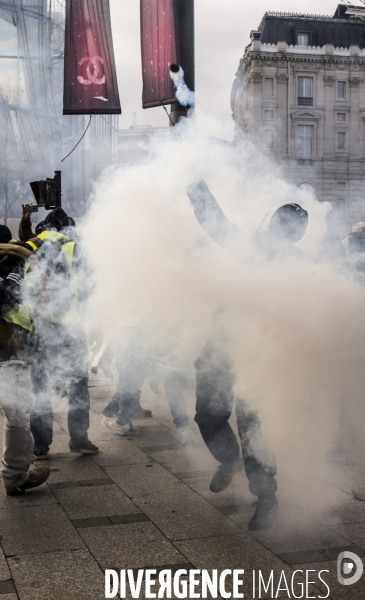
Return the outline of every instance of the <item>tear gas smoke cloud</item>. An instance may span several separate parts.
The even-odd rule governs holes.
[[[176,88],[176,97],[179,102],[182,106],[189,106],[193,107],[195,104],[195,93],[189,89],[185,82],[184,77],[184,71],[181,66],[173,63],[170,67],[170,76]]]
[[[362,285],[343,274],[337,265],[318,259],[329,206],[320,203],[310,194],[284,182],[267,159],[247,141],[235,146],[227,142],[233,127],[198,112],[197,120],[186,119],[170,131],[166,139],[152,141],[145,160],[133,166],[115,165],[106,170],[95,185],[93,205],[85,226],[85,244],[94,269],[97,284],[90,308],[90,319],[102,326],[108,315],[118,313],[120,323],[127,325],[147,325],[153,328],[194,373],[193,364],[209,333],[212,313],[217,306],[225,307],[220,342],[234,358],[237,377],[236,394],[249,400],[258,409],[278,466],[279,494],[315,513],[330,504],[334,496],[327,482],[333,450],[348,437],[360,449],[362,433],[358,424],[363,422],[363,392],[365,385],[363,358],[365,354],[365,296]],[[272,214],[278,207],[289,202],[299,202],[309,213],[309,227],[300,245],[304,257],[266,261],[254,243],[254,234],[268,211]],[[198,224],[186,193],[186,186],[201,178],[205,179],[229,219],[241,227],[243,232],[230,251],[222,249],[209,238]]]

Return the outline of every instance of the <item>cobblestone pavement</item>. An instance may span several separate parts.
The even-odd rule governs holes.
[[[307,597],[326,596],[328,592],[317,576],[318,571],[329,570],[323,578],[329,583],[331,600],[365,598],[365,575],[355,586],[342,586],[337,582],[336,566],[338,554],[346,549],[365,557],[365,461],[351,462],[336,468],[338,479],[332,482],[338,495],[337,507],[319,522],[291,506],[279,495],[280,509],[276,525],[270,532],[249,533],[246,526],[254,510],[244,473],[237,473],[230,488],[220,494],[209,493],[209,482],[218,465],[201,443],[196,426],[191,424],[200,446],[187,450],[182,448],[164,397],[155,397],[148,389],[143,391],[142,404],[153,409],[154,418],[136,423],[136,430],[126,437],[114,435],[101,425],[101,413],[114,391],[113,382],[93,375],[90,381],[92,403],[90,439],[100,447],[100,454],[90,457],[69,453],[65,412],[56,413],[54,440],[48,462],[51,473],[47,484],[21,497],[8,498],[0,485],[0,600],[100,600],[105,597],[103,570],[110,569],[170,568],[173,572],[179,569],[245,569],[243,589],[246,598],[252,598],[252,570],[261,570],[266,581],[273,570],[274,596],[279,598],[300,597],[306,569],[311,571]],[[296,575],[296,589],[288,595],[284,586],[277,592],[280,575],[284,572],[288,583],[297,568],[305,573]],[[262,598],[272,598],[270,591],[260,594]],[[355,499],[353,491],[353,477],[357,483]]]

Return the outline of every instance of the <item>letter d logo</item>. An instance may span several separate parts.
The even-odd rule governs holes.
[[[337,574],[338,580],[340,584],[346,586],[353,585],[359,581],[362,576],[363,572],[363,564],[361,559],[355,554],[348,551],[346,551],[341,553],[338,557],[337,564]],[[352,574],[350,578],[345,576]]]

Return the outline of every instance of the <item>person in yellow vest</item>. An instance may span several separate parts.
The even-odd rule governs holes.
[[[31,378],[31,364],[45,343],[51,327],[51,296],[48,284],[48,280],[31,250],[9,239],[10,230],[1,225],[0,233],[0,406],[5,418],[4,423],[4,450],[1,462],[1,473],[7,496],[23,495],[26,490],[37,487],[46,481],[51,471],[46,467],[30,468],[33,456],[34,441],[30,429],[30,415],[34,402]],[[5,235],[8,240],[5,244],[3,240]]]
[[[87,298],[88,280],[87,269],[78,244],[67,237],[62,231],[69,226],[69,216],[60,208],[56,208],[48,214],[43,224],[43,230],[37,237],[42,243],[36,254],[51,283],[52,295],[53,329],[40,357],[32,368],[32,377],[36,400],[35,406],[31,416],[31,429],[35,440],[34,459],[41,460],[46,458],[53,438],[53,424],[52,393],[57,382],[61,379],[69,388],[68,426],[70,437],[69,445],[71,452],[78,452],[84,454],[95,454],[99,450],[88,438],[90,401],[88,386],[88,355],[82,308],[83,303]]]
[[[358,253],[365,253],[365,222],[358,222],[353,226],[349,235],[342,239],[342,244],[344,248],[347,259],[353,254]]]

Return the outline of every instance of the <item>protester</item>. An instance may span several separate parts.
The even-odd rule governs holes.
[[[352,254],[357,253],[361,253],[365,252],[365,222],[358,222],[353,226],[349,235],[342,239],[342,244],[344,248],[346,256],[348,257]]]
[[[0,386],[1,392],[0,405],[5,418],[4,425],[4,451],[1,463],[2,479],[8,496],[22,495],[26,490],[40,486],[48,477],[51,471],[46,467],[30,469],[34,445],[34,441],[30,429],[30,414],[34,403],[31,388],[31,379],[30,366],[46,342],[51,326],[51,296],[48,280],[31,250],[15,243],[4,243],[4,238],[11,239],[11,234],[7,227],[0,225]]]
[[[95,454],[99,450],[88,438],[90,401],[88,386],[88,362],[86,338],[82,315],[82,305],[86,301],[90,287],[90,277],[78,243],[71,240],[61,232],[69,226],[69,218],[62,208],[56,208],[48,214],[43,224],[43,231],[36,238],[43,243],[37,251],[37,256],[51,282],[52,295],[53,328],[47,343],[38,359],[32,367],[32,375],[33,385],[36,396],[36,403],[31,415],[31,428],[35,442],[34,455],[35,459],[46,459],[53,437],[53,429],[52,392],[57,383],[61,380],[69,386],[69,399],[68,426],[70,437],[69,445],[71,452],[78,452],[84,454]]]
[[[210,484],[210,490],[216,493],[221,492],[229,486],[235,473],[243,468],[237,439],[229,423],[235,398],[234,389],[235,379],[233,358],[225,348],[223,340],[228,336],[225,320],[225,309],[216,312],[213,318],[211,335],[195,364],[197,373],[196,388],[196,414],[195,418],[205,443],[213,456],[221,463]],[[251,493],[258,498],[255,512],[249,523],[249,529],[254,530],[268,529],[271,525],[278,503],[275,493],[277,489],[275,460],[266,445],[258,415],[244,398],[236,398],[236,412],[245,469]],[[256,232],[255,241],[257,251],[262,253],[265,258],[271,260],[289,256],[300,256],[300,252],[293,244],[303,238],[308,222],[308,213],[295,203],[282,206],[274,214],[266,231],[261,229]],[[219,244],[236,252],[243,234],[241,229],[227,219],[205,182],[203,181],[189,187],[187,191],[197,219],[206,232]]]
[[[189,379],[188,374],[170,348],[158,343],[152,327],[132,327],[122,326],[118,321],[118,315],[114,315],[108,322],[104,328],[104,335],[91,366],[94,371],[100,365],[109,372],[111,360],[115,360],[115,365],[119,378],[117,390],[108,406],[104,410],[103,424],[117,434],[125,436],[133,427],[132,421],[152,417],[152,411],[142,408],[140,403],[141,389],[145,381],[149,382],[151,389],[158,395],[162,395],[158,385],[163,384],[171,413],[176,427],[183,445],[191,445],[195,443],[195,438],[189,427],[189,418],[187,414],[184,394],[188,385]]]

